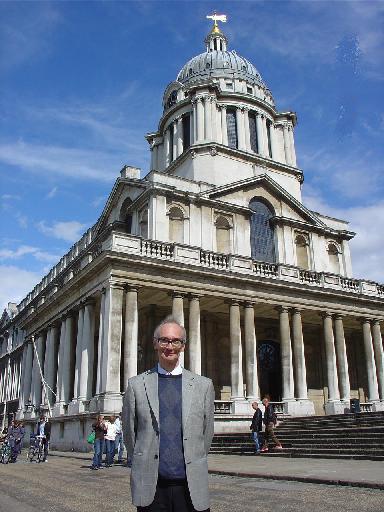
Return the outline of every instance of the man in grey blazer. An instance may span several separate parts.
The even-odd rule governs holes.
[[[131,488],[132,500],[138,511],[156,512],[176,510],[180,512],[209,511],[208,470],[207,457],[213,436],[214,424],[214,388],[211,380],[186,370],[180,366],[179,358],[185,347],[186,339],[185,329],[172,317],[168,317],[155,329],[153,343],[159,360],[156,367],[130,379],[125,393],[122,413],[124,437],[128,455],[132,459],[131,478]]]

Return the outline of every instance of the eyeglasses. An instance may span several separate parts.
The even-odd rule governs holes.
[[[185,340],[174,338],[176,339],[172,339],[164,337],[161,337],[156,339],[160,346],[165,347],[166,347],[170,344],[171,344],[173,348],[179,348],[183,345],[185,344]]]

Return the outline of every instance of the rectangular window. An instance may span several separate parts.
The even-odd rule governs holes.
[[[173,126],[172,124],[169,128],[169,162],[171,163],[174,159],[173,147],[174,145],[174,135]]]
[[[190,132],[191,118],[190,114],[186,114],[182,117],[183,135],[183,150],[185,151],[189,148],[191,143],[190,138]]]
[[[257,134],[256,120],[256,116],[253,112],[249,112],[249,121],[250,141],[251,148],[255,153],[259,153],[258,143]]]
[[[272,158],[272,153],[271,136],[271,123],[268,119],[266,123],[267,131],[268,149],[269,157]]]
[[[253,90],[252,87],[247,87],[247,93],[249,94],[253,94]]]
[[[236,111],[233,109],[227,109],[226,115],[227,125],[228,146],[233,148],[237,148],[238,146],[237,128],[236,117]]]
[[[233,83],[231,82],[226,82],[226,88],[232,90],[233,88]]]

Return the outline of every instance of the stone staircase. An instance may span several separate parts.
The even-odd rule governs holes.
[[[285,450],[274,450],[270,445],[270,450],[260,455],[271,457],[298,457],[377,460],[384,460],[384,411],[374,413],[363,413],[326,416],[298,417],[286,417],[280,420],[275,432]],[[249,433],[232,434],[218,434],[214,436],[210,454],[231,454],[254,455],[254,444]]]

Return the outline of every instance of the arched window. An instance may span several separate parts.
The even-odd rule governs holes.
[[[336,274],[340,274],[340,266],[339,255],[339,251],[337,247],[334,243],[330,243],[327,250],[328,254],[329,262],[329,271]]]
[[[227,218],[223,216],[218,216],[215,223],[216,229],[216,251],[222,253],[231,253],[231,247],[230,232],[231,226]]]
[[[275,253],[274,230],[270,220],[274,214],[266,204],[257,198],[253,198],[250,202],[249,207],[253,212],[251,218],[250,234],[251,252],[252,259],[268,262],[275,262]]]
[[[296,258],[297,266],[304,269],[309,269],[309,261],[308,248],[309,244],[307,239],[303,234],[299,234],[295,236]]]
[[[190,132],[191,134],[190,126],[191,122],[191,118],[189,113],[182,115],[183,140],[183,151],[185,151],[190,147],[191,141]]]
[[[124,200],[120,212],[119,220],[125,224],[127,233],[131,233],[132,231],[132,214],[129,209],[131,204],[132,204],[132,201],[129,197]]]
[[[236,113],[235,109],[227,109],[226,114],[227,126],[228,146],[232,148],[237,148],[238,146],[237,128],[236,117]]]
[[[141,213],[139,217],[139,230],[140,236],[146,239],[148,238],[148,213],[147,209],[146,209],[141,212]]]
[[[183,212],[180,207],[172,206],[169,211],[169,241],[177,243],[184,243],[184,217]]]

